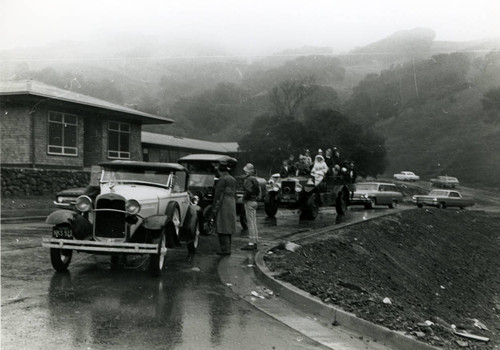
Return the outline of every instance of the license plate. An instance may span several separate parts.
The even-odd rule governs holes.
[[[56,238],[63,238],[72,239],[73,237],[71,228],[54,228],[53,231],[53,237]]]

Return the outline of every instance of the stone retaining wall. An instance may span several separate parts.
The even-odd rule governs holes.
[[[34,169],[23,168],[1,168],[1,196],[35,195],[54,194],[61,190],[77,187],[85,187],[89,184],[90,178],[90,171],[74,170]]]

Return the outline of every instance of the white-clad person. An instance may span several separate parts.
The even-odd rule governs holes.
[[[316,187],[318,185],[319,185],[327,173],[328,171],[328,167],[323,157],[323,156],[318,154],[315,158],[315,159],[311,172],[311,174],[314,178]]]

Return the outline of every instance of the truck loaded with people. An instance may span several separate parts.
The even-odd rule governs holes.
[[[318,214],[320,206],[335,206],[338,215],[344,215],[349,204],[350,196],[355,190],[356,175],[353,161],[342,161],[339,150],[335,148],[328,148],[324,156],[321,148],[312,161],[308,148],[299,157],[298,161],[294,163],[294,156],[292,155],[282,163],[280,170],[272,175],[266,186],[266,192],[264,200],[266,216],[275,217],[279,207],[296,208],[301,210],[300,219],[314,220]]]

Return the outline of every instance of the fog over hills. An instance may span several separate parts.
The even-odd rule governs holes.
[[[426,177],[446,173],[460,177],[469,182],[480,181],[491,185],[496,177],[483,174],[500,174],[500,159],[496,151],[500,148],[499,113],[498,109],[484,109],[482,103],[486,93],[500,87],[500,38],[460,42],[435,41],[436,33],[431,29],[418,28],[398,32],[367,45],[341,54],[337,48],[306,46],[251,56],[234,55],[231,49],[209,43],[177,42],[157,37],[127,33],[90,42],[63,41],[44,46],[0,51],[0,79],[35,79],[64,88],[76,77],[81,86],[80,92],[157,114],[167,115],[177,121],[175,125],[146,130],[216,141],[239,141],[257,116],[274,113],[269,96],[271,89],[285,80],[309,76],[313,78],[318,90],[305,103],[303,108],[333,109],[338,110],[367,128],[371,128],[386,138],[388,167],[385,171],[389,174],[402,170],[414,170]],[[481,174],[462,166],[466,161],[481,170]],[[488,147],[482,147],[484,141],[488,139]],[[296,117],[301,118],[302,109]]]

